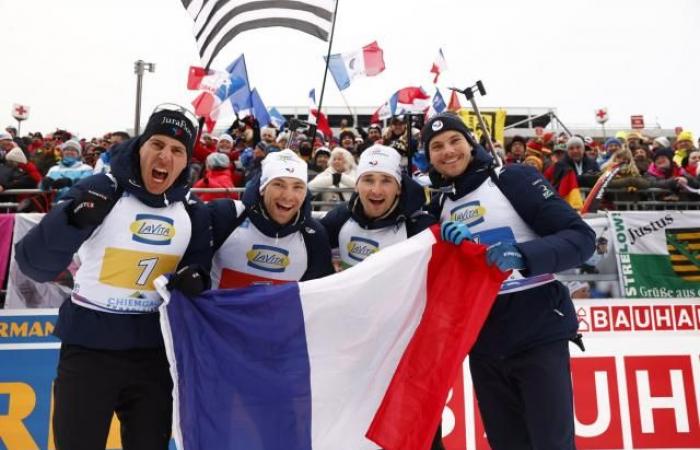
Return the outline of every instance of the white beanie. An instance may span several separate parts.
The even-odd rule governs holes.
[[[13,140],[12,135],[7,132],[0,132],[0,140]]]
[[[573,146],[579,146],[583,148],[585,146],[584,143],[583,139],[577,136],[573,136],[571,137],[570,137],[566,144],[567,149]]]
[[[360,157],[357,174],[357,181],[366,173],[371,172],[378,172],[386,174],[395,178],[399,185],[401,184],[401,170],[400,166],[401,158],[400,154],[393,148],[379,144],[375,144],[364,151]]]
[[[666,137],[662,136],[658,136],[660,137],[655,138],[653,142],[659,144],[661,147],[666,148],[671,147],[670,141]]]
[[[71,139],[62,144],[60,147],[62,151],[71,148],[75,150],[80,154],[82,152],[82,148],[80,143],[78,141]]]
[[[262,162],[262,172],[259,191],[262,192],[269,182],[274,178],[287,177],[295,178],[300,180],[306,185],[308,180],[307,173],[307,164],[295,153],[292,150],[286,149],[278,152],[269,153]]]
[[[206,167],[211,169],[212,168],[226,168],[230,166],[230,160],[228,156],[224,153],[218,152],[211,152],[206,158]]]
[[[226,133],[225,133],[221,135],[220,135],[219,139],[220,143],[222,141],[226,141],[232,143],[233,143],[233,139],[232,136]]]
[[[27,160],[26,156],[22,150],[18,147],[15,147],[7,153],[6,153],[5,157],[6,161],[15,162],[21,164],[26,164]]]

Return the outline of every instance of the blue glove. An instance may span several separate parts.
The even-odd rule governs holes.
[[[472,234],[469,229],[468,226],[461,222],[447,221],[441,224],[441,238],[456,245],[460,245],[463,240],[472,240]]]
[[[497,265],[499,270],[504,271],[526,269],[525,260],[522,254],[514,244],[503,242],[498,242],[488,247],[486,256],[487,262],[490,266]]]

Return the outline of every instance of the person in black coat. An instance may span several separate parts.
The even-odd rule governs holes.
[[[120,418],[122,442],[125,449],[167,449],[171,434],[172,416],[172,383],[160,328],[158,308],[162,300],[152,284],[159,275],[180,269],[180,275],[192,268],[207,273],[212,260],[209,215],[204,204],[188,194],[187,167],[196,135],[196,127],[181,110],[164,109],[153,113],[142,136],[118,144],[112,151],[111,175],[99,174],[81,180],[70,188],[65,197],[15,246],[15,257],[22,272],[38,282],[50,281],[66,269],[76,253],[80,260],[71,297],[62,304],[54,333],[62,342],[54,390],[55,405],[53,419],[54,438],[57,450],[91,450],[105,447],[113,413]]]
[[[341,268],[348,268],[360,263],[367,257],[380,250],[403,241],[421,232],[438,221],[423,210],[426,200],[423,187],[400,171],[401,156],[394,148],[376,144],[364,150],[360,157],[357,174],[358,176],[355,191],[349,201],[339,205],[324,216],[321,221],[328,233],[331,247],[339,249]],[[439,426],[430,450],[443,450],[441,428]]]
[[[554,278],[554,273],[579,266],[591,256],[595,247],[595,233],[568,204],[561,199],[543,177],[532,167],[517,164],[496,169],[492,158],[476,141],[462,120],[454,114],[444,113],[432,117],[423,128],[423,141],[432,166],[430,175],[434,187],[447,190],[432,199],[431,212],[442,222],[442,237],[457,244],[467,238],[488,246],[487,263],[512,274],[503,284],[485,324],[470,354],[469,363],[479,407],[491,448],[495,450],[574,450],[574,424],[568,341],[577,339],[577,317],[567,289]]]
[[[318,278],[334,273],[326,232],[320,223],[311,217],[310,195],[307,189],[307,164],[290,149],[268,154],[261,164],[261,175],[250,183],[243,195],[242,202],[227,199],[215,200],[209,204],[213,229],[213,246],[214,254],[211,272],[212,288],[232,288],[245,287],[255,284],[277,284],[293,281],[304,281]]]

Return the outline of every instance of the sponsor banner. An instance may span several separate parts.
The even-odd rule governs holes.
[[[506,115],[507,115],[506,110],[502,109],[498,109],[494,110],[480,110],[485,123],[488,128],[492,138],[502,143],[504,142],[504,135]],[[469,108],[460,108],[457,112],[463,120],[476,136],[477,142],[481,137],[482,132],[479,126],[477,115]]]
[[[641,212],[609,213],[610,221],[615,237],[615,245],[621,282],[623,289],[623,296],[630,298],[679,298],[700,297],[700,211],[658,211],[656,212]]]
[[[571,344],[576,436],[576,447],[582,449],[645,449],[700,448],[700,418],[698,414],[700,377],[700,299],[641,299],[575,300],[586,350],[582,352]],[[443,415],[443,433],[447,450],[490,450],[479,414],[469,375],[468,363],[463,364],[464,376],[458,378],[449,396]]]
[[[77,265],[73,262],[54,282],[39,283],[29,278],[21,272],[14,258],[14,246],[25,234],[43,218],[43,214],[35,213],[15,214],[14,231],[12,238],[12,255],[8,278],[7,294],[5,307],[9,309],[26,308],[41,308],[58,307],[65,299],[69,297],[73,286],[73,278]]]
[[[52,391],[59,354],[60,343],[52,334],[57,318],[57,309],[5,310],[0,309],[0,450],[55,450],[51,421],[53,406]],[[106,447],[109,450],[121,450],[120,425],[115,415],[112,421]],[[175,450],[174,442],[170,442],[170,449]]]
[[[586,349],[585,354],[571,345],[577,449],[645,449],[700,448],[700,418],[698,414],[700,377],[700,299],[618,299],[614,300],[576,300],[575,304]],[[57,312],[54,308],[29,310],[0,310],[0,441],[7,450],[53,449],[50,421],[52,408],[51,389],[58,357],[58,341],[51,336]],[[443,417],[444,442],[448,450],[489,450],[470,379],[467,361],[449,394]],[[114,417],[106,449],[120,449],[119,424]]]

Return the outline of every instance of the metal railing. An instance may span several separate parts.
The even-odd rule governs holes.
[[[608,188],[605,192],[605,196],[601,208],[622,211],[647,210],[700,210],[700,196],[689,193],[677,193],[664,189],[652,188],[636,190]],[[2,201],[4,197],[18,195],[47,194],[52,191],[43,191],[39,189],[13,189],[0,192],[0,211],[10,212],[16,210],[18,203],[10,201]],[[246,188],[235,187],[233,188],[192,188],[193,193],[233,193],[242,194]],[[325,193],[344,193],[351,194],[354,190],[350,188],[321,188],[312,190],[313,195]],[[313,200],[311,206],[318,207],[334,206],[340,202]],[[590,189],[580,188],[584,198]]]

